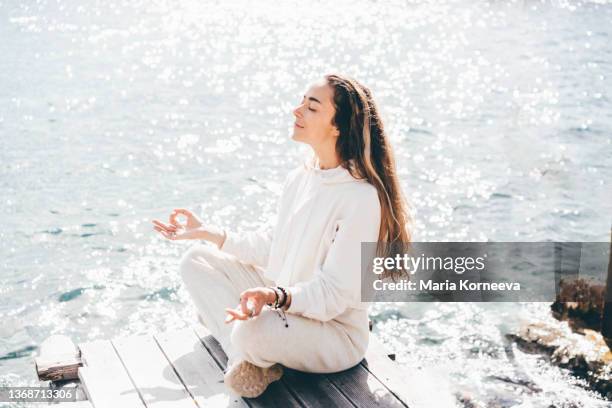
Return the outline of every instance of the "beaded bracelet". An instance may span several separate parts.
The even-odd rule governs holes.
[[[284,288],[278,286],[276,287],[268,287],[274,290],[275,294],[275,301],[273,304],[269,303],[268,306],[272,307],[278,314],[279,316],[284,322],[285,327],[287,328],[289,327],[287,319],[285,312],[282,308],[285,304],[287,300],[287,294]],[[282,293],[283,297],[282,301],[279,304],[279,291]]]
[[[282,292],[283,296],[282,302],[276,308],[281,310],[280,311],[278,310],[276,311],[280,314],[279,315],[284,322],[285,323],[285,327],[288,328],[289,327],[285,311],[283,308],[284,307],[286,303],[288,298],[286,290],[282,287],[278,286],[276,287]]]
[[[279,297],[278,291],[274,288],[272,287],[268,287],[273,290],[275,294],[275,301],[272,303],[267,303],[268,306],[276,308],[278,307]]]
[[[282,309],[285,305],[287,301],[287,293],[285,289],[283,287],[277,286],[278,289],[283,293],[283,297],[282,302],[277,307]]]

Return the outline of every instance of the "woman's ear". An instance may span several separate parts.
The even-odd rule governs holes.
[[[334,138],[338,138],[340,135],[340,133],[337,127],[335,126],[333,126],[332,129],[332,135]]]

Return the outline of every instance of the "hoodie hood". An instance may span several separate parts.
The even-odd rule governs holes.
[[[334,168],[328,169],[322,169],[321,170],[317,156],[313,156],[312,158],[308,159],[304,162],[304,167],[308,172],[312,174],[324,184],[333,184],[357,182],[368,182],[364,179],[357,179],[352,176],[349,171],[340,165]],[[354,169],[354,160],[349,160],[349,166]]]

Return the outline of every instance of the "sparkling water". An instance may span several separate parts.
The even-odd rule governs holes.
[[[609,241],[610,233],[612,162],[611,135],[612,5],[605,1],[339,1],[329,2],[113,1],[0,1],[0,210],[4,216],[0,236],[0,384],[37,384],[32,357],[40,343],[51,334],[62,332],[77,342],[178,329],[195,321],[195,312],[178,274],[178,260],[193,242],[169,242],[151,229],[151,218],[166,220],[172,208],[190,208],[207,222],[239,230],[254,229],[273,214],[284,175],[310,151],[292,140],[293,111],[310,82],[331,71],[353,75],[372,89],[393,145],[403,189],[410,201],[416,221],[414,236],[416,241]],[[607,406],[580,381],[537,355],[524,354],[503,338],[523,320],[543,319],[550,314],[547,303],[433,303],[387,304],[373,306],[374,331],[395,353],[404,370],[432,367],[485,407]]]

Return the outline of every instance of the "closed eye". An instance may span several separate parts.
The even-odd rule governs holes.
[[[315,112],[317,111],[309,107],[308,109],[311,111]],[[303,103],[305,99],[305,96],[304,96],[301,102]]]

